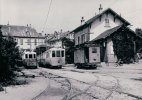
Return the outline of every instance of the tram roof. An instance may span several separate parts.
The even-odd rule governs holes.
[[[25,51],[24,54],[36,54],[36,52],[30,51]]]
[[[51,48],[48,50],[65,50],[62,48]]]

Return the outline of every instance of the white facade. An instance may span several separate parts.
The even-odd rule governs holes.
[[[15,41],[17,42],[17,47],[18,45],[19,49],[29,49],[33,50],[37,47],[35,46],[41,45],[46,43],[44,41],[46,40],[43,38],[36,38],[22,37],[15,37]]]
[[[41,35],[43,34],[37,32],[35,29],[30,26],[31,27],[27,26],[23,26],[11,25],[0,25],[1,27],[1,29],[3,37],[7,37],[10,36],[14,38],[17,43],[17,47],[18,46],[20,50],[33,50],[37,47],[36,46],[40,45],[45,44],[45,37]]]
[[[117,60],[117,58],[114,53],[113,43],[111,39],[109,36],[116,31],[122,26],[127,26],[131,24],[128,22],[123,18],[112,10],[113,9],[108,8],[106,10],[90,19],[83,24],[78,27],[77,28],[73,30],[74,34],[76,50],[74,53],[75,60],[73,61],[80,61],[76,63],[82,63],[83,59],[85,58],[91,62],[95,61],[97,62],[101,61],[112,62],[116,62]],[[93,50],[92,47],[97,48],[95,46],[96,44],[100,45],[98,47],[97,46],[98,50],[96,48],[96,52],[94,52],[94,56],[91,50]],[[89,50],[86,49],[90,48],[89,49]],[[101,59],[101,60],[98,59],[102,58]],[[107,36],[107,40],[106,38]],[[83,58],[82,57],[83,55]],[[80,60],[77,60],[78,59]]]
[[[67,32],[61,33],[56,33],[55,35],[55,33],[52,35],[46,35],[45,39],[47,46],[53,47],[64,48],[63,44],[62,39],[65,38],[72,40],[74,39],[74,33],[70,33],[68,30]]]
[[[62,40],[56,40],[58,41],[47,42],[46,44],[49,46],[53,47],[57,47],[62,48]]]
[[[114,21],[114,16],[113,15],[109,13],[107,15],[106,13],[102,15],[101,19],[99,19],[99,18],[92,22],[94,23],[91,24],[90,33],[90,41],[97,37],[98,36],[105,31],[112,28],[123,24],[120,20],[120,19],[115,18],[115,19]],[[108,19],[108,23],[106,22]]]

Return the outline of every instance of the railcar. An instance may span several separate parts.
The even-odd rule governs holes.
[[[81,47],[74,50],[74,61],[75,65],[77,68],[90,69],[96,69],[100,64],[100,47],[90,46],[87,45],[86,47],[82,48]]]
[[[38,65],[36,55],[37,57],[36,52],[29,51],[25,51],[24,53],[23,51],[22,59],[25,67],[28,68],[37,68]]]
[[[61,48],[51,48],[41,54],[37,56],[38,61],[39,65],[39,66],[43,67],[54,68],[62,68],[62,67],[65,63],[65,49]]]

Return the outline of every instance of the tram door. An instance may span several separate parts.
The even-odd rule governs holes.
[[[89,50],[89,62],[91,63],[100,62],[100,47],[90,47]]]

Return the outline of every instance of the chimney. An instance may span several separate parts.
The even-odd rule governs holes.
[[[82,17],[81,20],[81,24],[82,26],[85,22],[84,17]]]
[[[11,30],[11,28],[8,24],[9,34]]]
[[[30,29],[31,28],[31,24],[29,24]]]
[[[60,33],[62,33],[64,31],[61,29]]]
[[[9,20],[7,25],[9,26]]]
[[[45,31],[40,32],[43,34],[44,32]]]
[[[100,13],[101,13],[103,9],[101,4],[100,3],[99,12]]]

